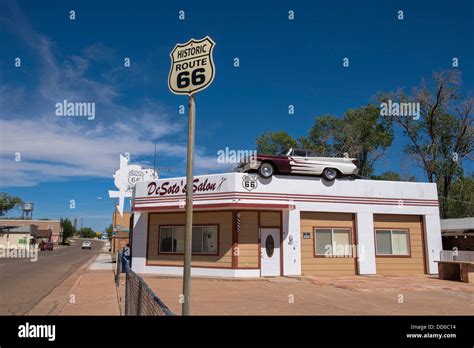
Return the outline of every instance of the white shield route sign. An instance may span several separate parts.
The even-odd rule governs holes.
[[[170,54],[172,65],[169,75],[168,84],[169,88],[173,93],[178,94],[191,95],[208,87],[214,79],[215,71],[212,54],[215,43],[208,35],[200,40],[191,39],[186,44],[177,44]]]

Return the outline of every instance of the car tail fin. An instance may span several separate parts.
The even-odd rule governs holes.
[[[356,159],[352,160],[352,162],[357,168],[359,164],[359,161]]]

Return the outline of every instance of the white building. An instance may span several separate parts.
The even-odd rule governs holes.
[[[426,183],[339,179],[329,183],[318,177],[276,175],[269,179],[242,173],[228,173],[194,177],[194,201],[192,275],[242,277],[311,275],[432,274],[437,273],[436,261],[442,246],[436,184]],[[132,257],[132,269],[137,272],[176,275],[182,275],[184,239],[185,177],[137,183],[133,196]]]

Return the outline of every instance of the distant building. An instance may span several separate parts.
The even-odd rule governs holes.
[[[117,209],[116,209],[114,213],[113,214],[112,221],[113,231],[116,232],[120,231],[125,232],[129,232],[130,228],[130,223],[131,213],[129,212],[123,212],[123,216],[121,216]]]
[[[31,225],[35,225],[37,230],[51,230],[51,241],[56,244],[60,243],[62,238],[62,229],[61,224],[59,220],[40,220],[18,219],[0,219],[0,226],[8,226],[23,227],[27,228]]]
[[[21,226],[19,227],[11,225],[6,225],[0,224],[0,245],[2,249],[6,249],[10,250],[15,249],[29,249],[31,245],[34,245],[36,241],[37,228],[35,225]]]
[[[126,247],[129,242],[131,212],[124,212],[122,217],[116,208],[112,217],[112,223],[113,231],[111,244],[112,252],[114,253],[120,251],[125,247]]]
[[[453,248],[457,248],[457,250],[465,250],[474,251],[474,217],[469,218],[449,219],[441,219],[441,232],[442,236],[443,250],[452,250]]]
[[[36,241],[36,245],[37,243],[38,245],[42,242],[51,242],[52,232],[51,230],[47,229],[38,229],[35,237]]]

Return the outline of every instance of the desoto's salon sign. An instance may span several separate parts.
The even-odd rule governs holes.
[[[165,181],[161,183],[154,182],[150,182],[147,186],[148,191],[147,192],[148,196],[153,195],[163,196],[170,195],[186,194],[186,184],[184,179],[179,181]],[[222,177],[218,178],[214,178],[210,179],[206,178],[195,178],[193,181],[193,193],[217,192],[221,190],[222,186],[227,179],[228,178]]]

